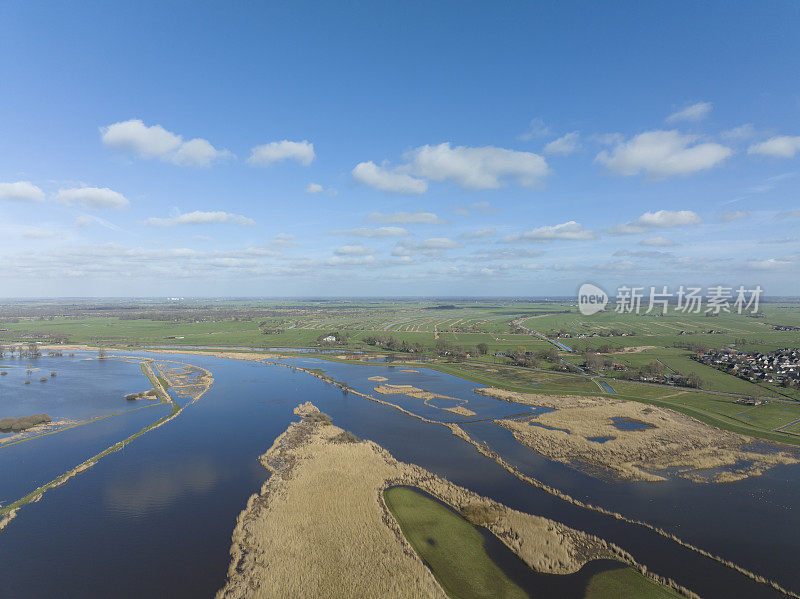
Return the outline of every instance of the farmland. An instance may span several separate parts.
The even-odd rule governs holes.
[[[797,389],[743,380],[692,359],[699,348],[735,348],[763,352],[799,345],[800,332],[786,329],[800,325],[800,302],[774,301],[764,303],[757,318],[736,314],[706,315],[671,313],[661,316],[616,313],[612,310],[582,317],[571,300],[359,300],[183,300],[179,302],[114,300],[97,303],[13,303],[0,306],[0,344],[40,342],[84,343],[95,346],[124,347],[195,347],[328,349],[327,359],[343,361],[364,359],[353,352],[373,352],[387,360],[424,361],[425,365],[484,385],[525,392],[594,395],[613,392],[615,397],[666,406],[727,429],[764,438],[798,443],[800,432],[800,395]],[[665,376],[653,382],[634,374],[655,363]],[[736,403],[737,397],[767,397],[764,405],[744,406]],[[667,379],[696,376],[697,388],[681,387]],[[598,352],[598,367],[587,370],[587,352]],[[335,342],[324,341],[335,334]]]

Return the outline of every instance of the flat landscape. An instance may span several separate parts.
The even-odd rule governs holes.
[[[760,494],[747,488],[773,489],[783,475],[793,477],[800,462],[800,402],[788,357],[794,347],[800,303],[768,302],[759,317],[683,317],[667,334],[635,314],[581,316],[570,300],[265,300],[237,301],[102,301],[10,302],[0,305],[0,386],[13,401],[0,451],[8,466],[8,496],[0,504],[1,535],[25,535],[38,511],[42,523],[58,514],[67,492],[90,480],[128,507],[98,519],[97,535],[104,527],[159,526],[162,503],[180,508],[179,496],[223,488],[235,528],[216,523],[218,537],[233,534],[227,578],[221,553],[208,565],[209,579],[196,585],[221,597],[282,596],[308,593],[342,597],[378,596],[523,597],[543,593],[577,598],[717,596],[740,584],[763,596],[787,594],[796,582],[745,545],[706,544],[708,536],[675,507],[674,494],[713,496],[735,489],[732,509],[752,509]],[[272,476],[257,490],[264,477],[242,461],[242,483],[229,486],[231,442],[239,436]],[[109,467],[114,461],[134,468],[120,492]],[[716,573],[701,579],[675,567],[676,559]],[[616,490],[626,485],[654,485],[622,499]],[[210,445],[206,439],[216,428],[238,432]],[[195,526],[187,515],[175,517],[175,531]],[[768,529],[784,526],[777,511],[764,521]],[[179,470],[162,480],[161,468],[174,459]],[[174,550],[186,551],[186,534],[176,532]],[[289,573],[300,571],[303,587],[291,587]],[[171,436],[193,441],[176,453]],[[60,535],[52,550],[68,546],[68,537]],[[652,506],[637,500],[638,493],[651,494]],[[14,584],[31,584],[23,569]],[[707,513],[705,527],[724,515]],[[154,478],[138,491],[133,481]],[[260,419],[247,416],[255,410],[267,410]]]
[[[732,349],[763,354],[800,345],[800,325],[800,303],[777,299],[764,303],[758,317],[727,313],[712,317],[700,314],[653,316],[607,311],[588,317],[580,315],[573,300],[527,301],[450,300],[425,302],[392,300],[266,301],[171,302],[134,305],[118,300],[95,304],[7,305],[0,307],[0,342],[72,343],[121,348],[207,348],[308,350],[329,360],[362,361],[371,354],[385,360],[419,363],[481,383],[512,390],[586,394],[613,393],[615,397],[668,406],[715,425],[766,439],[800,444],[800,392],[797,378],[787,384],[764,380],[749,381],[692,359],[704,351]],[[680,386],[665,378],[656,381],[636,380],[629,374],[654,363],[670,378],[697,376],[697,387]],[[763,397],[759,406],[744,405],[736,400]],[[592,369],[586,367],[586,355],[596,353]]]
[[[800,2],[487,2],[136,2],[4,2],[0,16],[0,345],[0,599],[198,599],[800,599],[800,226],[800,35]]]

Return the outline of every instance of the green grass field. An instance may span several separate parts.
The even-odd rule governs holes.
[[[584,599],[636,598],[651,599],[674,599],[682,596],[674,591],[644,577],[637,571],[631,568],[624,568],[619,570],[597,574],[590,581],[585,591]]]
[[[670,407],[720,427],[767,439],[800,443],[800,425],[773,431],[800,419],[800,401],[795,404],[778,402],[752,408],[733,403],[736,397],[717,395],[713,392],[800,400],[800,392],[743,380],[690,359],[693,352],[675,346],[688,343],[720,348],[736,343],[744,349],[766,352],[774,349],[800,346],[800,331],[774,331],[773,325],[800,326],[800,303],[776,302],[762,304],[763,319],[729,313],[710,318],[700,314],[671,313],[661,317],[603,312],[590,317],[580,316],[572,302],[487,301],[424,302],[419,300],[229,301],[196,300],[178,308],[141,300],[123,310],[108,306],[98,311],[88,310],[80,304],[12,306],[13,318],[4,315],[0,305],[0,344],[47,339],[48,334],[68,342],[112,346],[189,346],[283,348],[317,347],[319,338],[337,330],[349,334],[348,344],[333,346],[345,353],[350,350],[386,351],[364,343],[364,337],[386,336],[422,346],[431,367],[484,385],[528,392],[595,395],[605,393],[599,380],[606,379],[620,399],[631,399]],[[597,378],[557,372],[553,362],[539,361],[542,369],[513,367],[494,353],[543,352],[555,346],[533,333],[550,334],[567,331],[574,336],[560,340],[570,348],[649,348],[632,353],[612,352],[606,358],[635,368],[659,359],[669,371],[685,375],[696,373],[701,379],[700,391],[617,380],[620,374],[608,368]],[[460,362],[434,357],[437,342],[445,341],[474,355],[475,345],[486,343],[489,355]],[[560,357],[581,364],[582,356],[562,351]],[[629,336],[591,337],[614,330],[633,334]],[[398,353],[397,359],[414,359],[414,354]],[[533,332],[527,334],[514,323],[521,323]],[[281,332],[264,334],[264,330]]]
[[[503,597],[527,599],[528,595],[501,570],[484,550],[484,538],[467,520],[429,498],[406,487],[394,487],[384,493],[386,504],[398,522],[406,538],[421,558],[427,563],[437,580],[449,597],[462,599]]]
[[[364,336],[387,335],[431,349],[439,338],[471,350],[477,343],[488,343],[491,352],[516,350],[521,346],[532,352],[549,347],[548,342],[516,329],[514,322],[548,336],[561,331],[573,335],[561,341],[575,350],[594,349],[606,345],[617,348],[639,346],[673,347],[677,343],[705,344],[718,349],[745,339],[743,349],[764,351],[797,345],[800,332],[773,330],[772,325],[800,326],[800,303],[768,303],[762,305],[764,317],[758,319],[736,314],[722,314],[716,317],[694,314],[670,313],[664,316],[621,314],[611,311],[585,317],[579,314],[573,302],[475,301],[456,301],[443,307],[435,302],[405,300],[262,301],[231,302],[187,302],[183,309],[133,302],[140,311],[133,319],[128,305],[125,309],[86,310],[77,305],[43,307],[34,303],[27,311],[14,304],[14,318],[4,317],[0,305],[0,330],[0,342],[18,340],[20,333],[60,335],[73,342],[276,347],[299,347],[313,345],[321,335],[335,331],[348,331],[352,347],[361,347]],[[606,334],[613,330],[632,334],[628,336],[591,337],[592,334]],[[262,330],[282,331],[265,335]],[[160,314],[162,318],[147,318],[151,314]]]
[[[675,410],[717,427],[753,437],[800,446],[800,423],[778,431],[774,430],[800,420],[800,402],[776,401],[757,406],[747,406],[734,403],[738,396],[711,393],[703,390],[642,384],[637,382],[605,379],[615,390],[614,394],[602,392],[598,384],[585,376],[510,366],[501,366],[487,362],[468,361],[461,363],[412,364],[416,368],[429,368],[472,381],[481,386],[490,386],[527,393],[570,394],[593,396],[604,395],[610,399],[628,400],[657,405]]]
[[[645,599],[663,599],[679,597],[676,593],[651,581],[632,568],[622,567],[594,575],[585,584],[582,573],[567,575],[532,575],[532,579],[526,579],[530,594],[489,556],[486,549],[484,537],[470,522],[438,502],[408,487],[394,487],[384,492],[386,504],[398,522],[404,535],[414,549],[430,568],[440,585],[451,599],[526,598],[539,595],[529,586],[537,581],[545,585],[549,596],[607,599],[622,597],[635,597]],[[563,591],[557,595],[550,594],[554,587],[563,586]]]

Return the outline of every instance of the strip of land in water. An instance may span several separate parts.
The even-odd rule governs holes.
[[[105,456],[122,449],[129,443],[144,434],[169,422],[178,416],[185,407],[198,400],[213,385],[213,376],[210,371],[195,366],[183,365],[196,371],[194,377],[190,377],[187,370],[171,372],[150,360],[140,361],[142,371],[151,383],[161,403],[142,407],[148,407],[169,403],[172,407],[171,413],[166,415],[123,440],[116,443],[21,498],[6,506],[0,506],[0,532],[16,517],[21,508],[28,504],[39,501],[46,491],[66,483],[70,479],[87,470],[99,462]],[[174,385],[180,391],[191,400],[182,406],[173,399],[167,391],[167,387]],[[110,415],[73,426],[83,425],[114,416]],[[52,434],[60,431],[53,431],[45,434]]]
[[[634,564],[634,559],[619,548],[599,539],[547,519],[515,511],[436,476],[419,467],[399,462],[381,447],[370,441],[358,441],[334,425],[309,402],[295,409],[302,421],[291,425],[260,459],[273,474],[258,494],[251,497],[234,530],[228,581],[218,594],[218,599],[240,597],[445,597],[444,592],[404,536],[384,501],[383,491],[398,484],[421,488],[454,508],[474,523],[486,527],[537,572],[567,574],[576,572],[590,559],[611,558]]]
[[[661,407],[600,397],[557,396],[540,394],[526,394],[489,388],[476,390],[482,394],[512,402],[549,408],[553,410],[527,419],[501,419],[496,422],[511,431],[519,442],[547,458],[567,464],[578,462],[604,470],[625,480],[663,481],[667,479],[666,471],[697,482],[731,482],[759,475],[777,464],[794,464],[800,462],[799,451],[765,442],[756,450],[753,438],[716,428],[685,415]]]

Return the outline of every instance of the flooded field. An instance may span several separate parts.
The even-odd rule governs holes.
[[[540,410],[473,393],[475,384],[434,371],[403,372],[402,366],[336,364],[309,358],[285,358],[283,366],[193,355],[149,354],[152,359],[182,361],[208,369],[215,376],[211,390],[165,425],[150,431],[21,510],[0,534],[0,559],[4,564],[3,596],[11,597],[95,594],[128,597],[152,595],[212,596],[225,582],[232,528],[247,499],[269,476],[256,460],[296,417],[291,410],[300,403],[311,401],[340,427],[380,444],[399,460],[414,463],[449,480],[519,510],[543,516],[618,544],[651,570],[708,597],[779,597],[780,593],[734,569],[644,527],[581,507],[526,483],[439,424],[426,422],[286,366],[319,371],[361,393],[370,394],[433,421],[456,422],[477,442],[485,444],[522,472],[575,498],[657,526],[687,542],[796,591],[800,589],[800,573],[794,568],[800,515],[791,506],[800,468],[780,465],[760,476],[729,484],[700,484],[684,480],[651,483],[610,480],[543,458],[517,442],[511,433],[491,420],[534,414]],[[168,406],[160,405],[0,449],[0,501],[5,506],[53,476],[161,417]],[[58,384],[37,390],[45,403],[86,419],[127,407],[122,395],[147,389],[148,382],[136,365],[76,358],[58,358]],[[443,410],[445,406],[400,394],[374,394],[375,376],[458,400],[474,417]],[[6,375],[0,383],[0,403],[16,407],[13,414],[44,411]],[[50,370],[51,358],[39,358],[43,368]],[[48,564],[48,576],[41,576],[42,564]]]

